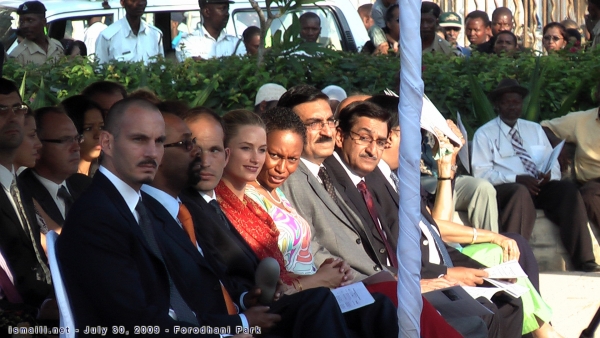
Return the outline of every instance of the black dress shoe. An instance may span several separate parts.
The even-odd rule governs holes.
[[[595,262],[586,262],[581,265],[580,270],[584,272],[600,272],[600,265],[599,265]]]

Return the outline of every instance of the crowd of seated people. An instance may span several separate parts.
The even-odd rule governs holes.
[[[328,86],[331,98],[315,87],[300,84],[287,90],[276,84],[266,84],[257,95],[257,113],[236,109],[221,116],[205,106],[190,109],[186,102],[162,101],[149,89],[129,93],[120,84],[104,81],[91,84],[78,95],[64,99],[59,106],[30,110],[24,103],[14,82],[0,79],[0,180],[5,193],[0,194],[0,310],[10,325],[58,324],[54,290],[46,252],[46,232],[53,230],[60,234],[56,243],[56,255],[77,328],[122,326],[131,330],[140,325],[160,327],[163,336],[175,336],[182,327],[219,337],[229,334],[245,337],[261,332],[280,337],[397,337],[399,328],[396,313],[398,299],[396,282],[365,283],[375,302],[343,314],[330,290],[344,287],[385,270],[393,278],[398,272],[398,152],[402,138],[397,114],[398,98],[382,95],[341,95],[339,88]],[[421,337],[517,337],[528,334],[538,337],[558,337],[550,323],[552,311],[539,294],[539,272],[528,242],[535,219],[535,208],[542,208],[559,227],[564,244],[578,270],[598,273],[586,225],[589,217],[596,222],[595,182],[589,161],[581,166],[581,185],[557,180],[558,164],[549,172],[542,174],[538,151],[546,154],[559,137],[570,139],[578,119],[543,122],[544,127],[519,119],[521,102],[528,92],[512,80],[503,80],[489,96],[500,115],[475,133],[472,165],[474,177],[457,175],[457,154],[464,143],[456,144],[440,133],[422,148],[435,194],[422,188],[420,257],[421,293],[459,285],[482,286],[487,273],[482,269],[516,259],[528,276],[514,281],[527,290],[519,299],[500,293],[489,300],[477,299],[491,314],[464,318],[445,318],[422,296]],[[268,303],[259,299],[263,290],[254,280],[260,261],[273,257],[279,268],[274,280],[279,280]],[[474,228],[452,222],[460,188],[466,198],[486,201],[473,217]],[[473,181],[490,189],[461,189],[460,180]],[[447,125],[460,136],[452,120]]]

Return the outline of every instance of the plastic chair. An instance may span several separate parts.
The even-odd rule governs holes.
[[[55,242],[59,235],[55,231],[51,230],[46,235],[46,240],[49,264],[52,276],[53,284],[60,314],[60,326],[63,330],[59,335],[60,338],[75,338],[75,322],[66,290],[62,278],[60,271],[60,267],[56,257]]]

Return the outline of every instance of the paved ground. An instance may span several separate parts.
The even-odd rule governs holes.
[[[583,330],[589,325],[592,318],[600,306],[600,273],[555,272],[545,272],[540,275],[540,283],[541,293],[543,297],[553,309],[553,317],[552,322],[557,331],[566,338],[578,338]],[[600,338],[600,328],[596,331],[595,338]]]

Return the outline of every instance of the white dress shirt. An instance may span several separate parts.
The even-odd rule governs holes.
[[[70,193],[65,181],[64,180],[61,184],[57,184],[41,176],[33,170],[32,172],[33,174],[47,190],[54,201],[60,212],[64,220],[66,217],[66,206],[64,200],[58,196],[58,191],[62,185]]]
[[[479,128],[473,138],[473,151],[471,163],[474,177],[486,179],[494,185],[509,183],[515,183],[517,175],[529,175],[520,158],[514,150],[509,133],[511,128],[498,117]],[[538,170],[541,170],[553,149],[540,124],[521,119],[519,119],[515,125],[522,140],[523,146],[536,165]],[[551,180],[559,180],[561,176],[559,162],[553,164],[551,171]]]
[[[337,152],[334,152],[333,155],[336,159],[342,166],[350,178],[356,188],[361,181],[365,180],[364,179],[356,174],[349,168],[347,166],[340,157]]]
[[[397,193],[397,188],[396,184],[392,179],[391,177],[392,171],[389,165],[383,159],[379,161],[378,166],[384,176],[388,182],[394,189]]]
[[[165,192],[154,187],[144,184],[141,189],[143,191],[158,201],[168,212],[181,228],[183,232],[184,231],[183,227],[181,223],[178,218],[179,208],[181,202],[179,198],[175,198],[171,196]],[[243,314],[239,314],[242,324],[245,329],[249,329],[249,324],[245,315]],[[204,253],[198,243],[196,241],[196,247],[202,256],[204,257]],[[205,194],[201,194],[206,200]],[[245,294],[243,292],[242,296]]]
[[[305,164],[310,172],[317,178],[318,182],[322,184],[323,183],[321,179],[318,175],[320,168],[324,167],[324,165],[322,164],[318,165],[308,160],[301,157],[301,161]]]
[[[224,28],[216,39],[206,32],[202,23],[198,23],[196,30],[189,34],[181,38],[176,48],[176,54],[179,61],[192,57],[199,57],[203,59],[208,59],[234,55],[242,55],[246,54],[246,48],[242,41],[238,38],[232,35],[228,35]]]
[[[103,30],[104,31],[108,26],[101,22],[95,22],[90,26],[85,29],[84,34],[84,39],[83,41],[86,46],[88,56],[94,54],[95,54],[97,40]]]
[[[115,187],[124,199],[128,207],[132,213],[137,222],[139,223],[139,214],[135,209],[137,205],[141,198],[141,194],[119,178],[103,166],[100,166],[98,171],[105,175],[107,178]]]
[[[122,18],[103,30],[97,40],[96,45],[96,56],[101,64],[113,60],[133,62],[142,61],[148,65],[150,58],[159,55],[164,56],[162,33],[158,28],[148,24],[141,20],[139,31],[137,35],[134,34],[126,18]]]

